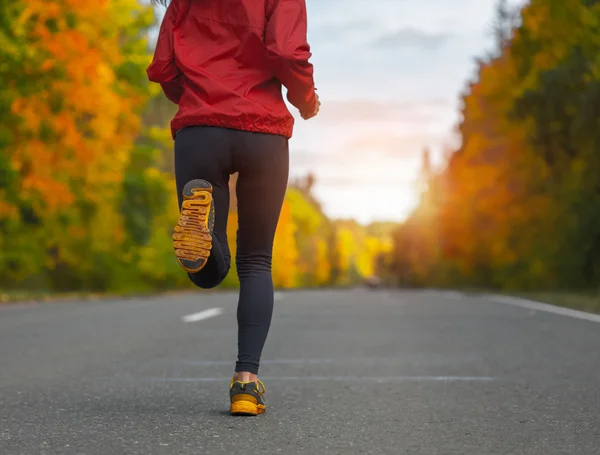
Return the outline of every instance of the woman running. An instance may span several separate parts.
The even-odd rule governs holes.
[[[258,379],[259,363],[272,318],[274,293],[271,269],[273,241],[288,181],[289,161],[288,139],[292,136],[294,119],[287,108],[282,95],[282,84],[286,87],[288,100],[306,121],[319,113],[320,101],[315,91],[310,48],[307,42],[307,17],[305,0],[154,0],[167,7],[161,27],[153,60],[148,69],[149,80],[160,84],[167,98],[179,106],[171,125],[175,146],[175,174],[181,214],[173,234],[174,250],[179,263],[196,286],[206,289],[220,285],[230,269],[230,254],[226,234],[229,205],[229,176],[237,172],[238,229],[236,262],[240,285],[238,308],[238,358],[230,387],[231,413],[237,415],[256,415],[265,411],[264,384]]]

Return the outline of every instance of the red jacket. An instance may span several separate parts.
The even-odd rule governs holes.
[[[282,84],[288,89],[288,101],[302,112],[311,112],[315,107],[316,101],[310,48],[307,42],[307,20],[305,0],[173,0],[167,9],[160,31],[153,61],[147,71],[150,80],[161,84],[164,94],[180,107],[171,124],[173,136],[179,129],[189,126],[204,125],[281,135],[292,137],[294,121],[282,97]]]

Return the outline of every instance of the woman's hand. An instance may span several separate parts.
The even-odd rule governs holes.
[[[301,115],[304,120],[308,120],[314,117],[319,113],[321,104],[318,94],[315,93],[315,96],[316,100],[314,110],[309,112],[301,112]]]

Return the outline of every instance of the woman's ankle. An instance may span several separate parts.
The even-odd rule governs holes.
[[[257,375],[249,372],[235,372],[234,379],[237,381],[246,383],[247,382],[256,382],[258,379]]]

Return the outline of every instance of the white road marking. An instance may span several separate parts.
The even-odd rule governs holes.
[[[463,381],[470,382],[481,382],[496,381],[497,379],[493,377],[465,376],[400,376],[378,377],[342,376],[287,376],[270,377],[261,377],[262,380],[269,381],[322,381],[345,382],[374,382],[379,383],[412,381],[423,382],[459,382]],[[156,377],[145,379],[154,382],[181,382],[185,383],[208,382],[225,382],[231,379],[226,377]]]
[[[520,298],[496,295],[487,295],[483,297],[490,301],[507,304],[535,311],[541,311],[588,321],[596,322],[600,322],[600,315],[557,306]]]
[[[278,364],[284,365],[297,364],[301,365],[308,364],[329,364],[336,363],[336,360],[332,359],[261,359],[261,365],[280,365]],[[189,365],[201,366],[224,365],[230,365],[233,360],[183,360],[183,362]],[[343,362],[343,358],[338,361]],[[385,363],[389,363],[388,359]],[[356,360],[357,361],[361,361],[361,359]]]
[[[223,313],[223,310],[220,308],[212,308],[193,314],[187,315],[182,317],[182,321],[186,323],[197,322],[213,317],[215,317]]]

